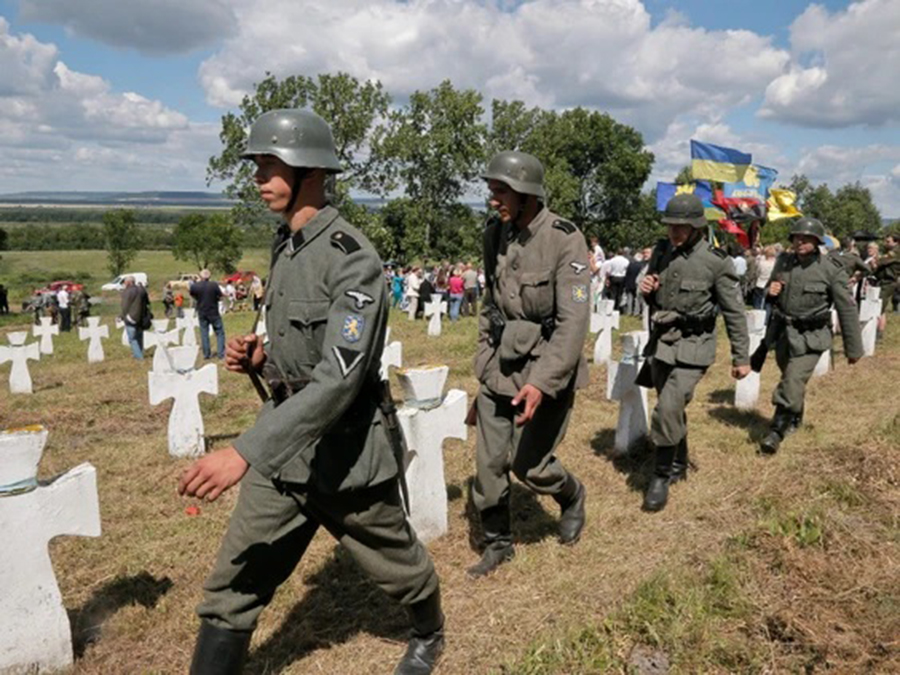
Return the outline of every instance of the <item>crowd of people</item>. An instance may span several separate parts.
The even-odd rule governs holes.
[[[410,321],[422,317],[427,303],[437,297],[448,303],[449,319],[456,322],[461,316],[476,316],[478,311],[478,300],[483,291],[485,279],[483,270],[468,262],[459,262],[453,265],[446,261],[436,265],[423,267],[415,265],[399,269],[392,265],[385,266],[385,279],[391,299],[391,306],[409,314]]]

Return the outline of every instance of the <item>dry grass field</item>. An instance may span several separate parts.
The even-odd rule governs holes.
[[[688,413],[694,471],[688,481],[673,487],[670,506],[656,515],[639,509],[650,469],[649,455],[639,450],[626,459],[609,459],[618,408],[604,399],[606,368],[592,365],[591,387],[581,392],[560,457],[588,486],[588,525],[579,545],[564,549],[555,542],[556,504],[516,488],[514,495],[514,529],[518,557],[489,578],[472,582],[464,570],[477,559],[478,528],[466,503],[474,464],[474,439],[444,443],[450,518],[450,534],[429,546],[443,583],[448,644],[439,672],[446,675],[490,674],[555,675],[637,671],[643,659],[667,660],[674,673],[900,673],[900,489],[900,317],[894,316],[876,355],[850,368],[838,353],[834,372],[810,384],[805,426],[772,458],[758,456],[755,447],[772,409],[768,401],[778,373],[772,358],[765,368],[759,412],[735,411],[724,335],[720,335],[718,361],[703,380]],[[36,394],[11,398],[4,385],[9,366],[1,367],[0,420],[3,426],[43,423],[51,432],[40,475],[47,478],[89,460],[98,470],[103,535],[98,539],[59,538],[50,549],[73,628],[77,675],[186,672],[198,623],[193,613],[236,496],[236,490],[190,518],[174,487],[187,462],[167,457],[166,426],[170,404],[148,406],[147,363],[132,361],[115,333],[103,364],[87,365],[86,348],[73,333],[57,338],[57,354],[31,366]],[[319,533],[302,563],[261,618],[247,673],[388,674],[405,649],[405,614],[362,576],[326,533]],[[471,364],[475,335],[473,319],[446,325],[441,338],[426,338],[426,326],[394,313],[392,338],[403,341],[404,366],[445,363],[452,369],[448,386],[476,393]],[[237,432],[251,424],[258,401],[247,379],[220,371],[220,396],[202,399],[207,434]],[[249,329],[251,314],[229,315],[228,333]]]

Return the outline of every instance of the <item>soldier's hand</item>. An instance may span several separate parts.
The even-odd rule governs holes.
[[[783,282],[777,281],[772,281],[769,286],[768,292],[768,296],[775,297],[779,295],[783,287]]]
[[[847,361],[849,365],[853,365],[859,362],[860,361],[860,357],[849,357],[848,356]]]
[[[640,292],[644,295],[648,295],[656,291],[659,287],[659,276],[655,274],[647,274],[642,280],[640,286]]]
[[[543,392],[530,383],[523,386],[512,400],[512,404],[515,408],[524,402],[524,407],[522,413],[516,416],[515,421],[518,426],[523,426],[532,419],[538,407],[542,403]]]
[[[232,445],[211,453],[196,461],[184,472],[178,484],[178,494],[185,496],[203,498],[210,502],[214,501],[226,490],[238,483],[250,466]]]
[[[751,370],[751,366],[748,364],[744,365],[732,367],[732,377],[737,380],[743,379],[750,374]]]
[[[265,361],[265,353],[262,346],[262,342],[257,335],[251,334],[244,336],[234,336],[227,342],[225,353],[225,366],[229,371],[239,373],[248,373],[250,369],[258,371]]]

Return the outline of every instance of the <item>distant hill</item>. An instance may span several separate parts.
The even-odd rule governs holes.
[[[195,191],[190,192],[168,191],[124,192],[99,192],[64,191],[60,192],[42,191],[29,191],[24,192],[0,194],[0,205],[45,206],[123,206],[146,207],[195,207],[228,208],[233,204],[220,193]]]

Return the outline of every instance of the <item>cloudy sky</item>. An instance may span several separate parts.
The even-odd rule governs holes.
[[[640,130],[657,159],[653,179],[670,180],[689,159],[688,141],[693,138],[751,151],[756,162],[777,168],[786,181],[796,171],[834,187],[857,180],[870,187],[884,216],[900,215],[900,0],[824,0],[812,4],[801,0],[144,0],[0,0],[0,193],[27,190],[204,190],[206,159],[218,151],[218,121],[268,70],[279,76],[345,71],[359,78],[379,79],[398,102],[417,89],[429,89],[448,77],[459,87],[475,87],[484,94],[559,109],[580,105],[603,110]]]

